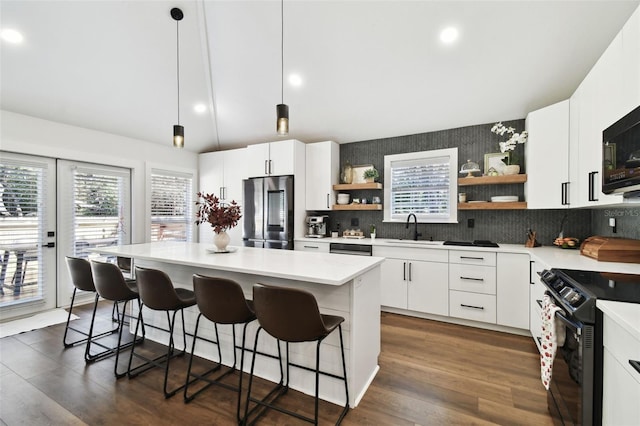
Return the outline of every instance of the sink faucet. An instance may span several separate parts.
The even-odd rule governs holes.
[[[418,224],[416,215],[414,213],[410,213],[407,218],[405,229],[409,229],[409,223],[412,216],[413,216],[414,220],[414,231],[413,240],[416,241],[419,239],[417,238],[423,234],[417,232],[417,224]]]

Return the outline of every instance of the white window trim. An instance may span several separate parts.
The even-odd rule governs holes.
[[[391,192],[392,188],[391,179],[391,163],[396,161],[417,160],[421,158],[449,157],[449,176],[450,180],[449,195],[450,215],[446,218],[428,218],[423,215],[417,215],[417,221],[420,223],[458,223],[457,214],[457,184],[458,148],[449,148],[445,149],[415,152],[391,155],[385,155],[384,160],[385,173],[384,174],[384,213],[383,222],[400,223],[406,222],[406,218],[391,218]]]
[[[151,205],[152,183],[151,175],[154,171],[171,173],[180,174],[191,177],[195,189],[197,182],[198,174],[196,169],[176,167],[170,165],[150,162],[145,162],[145,212],[144,216],[145,236],[145,242],[151,242]],[[198,235],[194,217],[190,224],[191,228],[192,242],[197,242]],[[191,195],[195,202],[196,196],[195,192]]]

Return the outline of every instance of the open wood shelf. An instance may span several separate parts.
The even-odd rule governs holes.
[[[382,210],[382,204],[357,204],[339,205],[335,204],[337,205],[333,205],[333,210]]]
[[[523,183],[527,181],[527,174],[518,174],[516,175],[490,176],[471,177],[459,178],[458,181],[458,186],[486,185],[503,184],[510,184]]]
[[[527,202],[488,202],[470,203],[458,203],[458,209],[461,210],[519,210],[527,208]]]
[[[369,183],[346,184],[337,184],[333,185],[333,190],[354,190],[377,189],[382,189],[382,184],[377,182],[373,182]]]

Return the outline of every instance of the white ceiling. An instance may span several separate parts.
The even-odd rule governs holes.
[[[284,2],[284,76],[297,71],[305,81],[301,87],[292,87],[285,79],[284,102],[290,106],[290,137],[309,142],[332,139],[341,143],[410,134],[525,117],[528,112],[569,97],[640,2],[640,0],[548,1],[288,1]],[[171,7],[180,7],[186,16],[180,23],[180,100],[181,122],[185,127],[185,149],[203,152],[275,140],[275,107],[280,101],[280,1],[218,1],[206,0],[142,1],[51,1],[0,0],[0,29],[11,28],[21,31],[26,39],[19,45],[1,44],[1,109],[64,123],[168,145],[177,119],[176,48],[176,24],[169,15]],[[461,36],[456,44],[444,47],[439,40],[439,30],[450,25],[458,26]],[[211,113],[195,114],[192,106],[200,101],[209,105]]]

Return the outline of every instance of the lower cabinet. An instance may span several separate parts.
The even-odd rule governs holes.
[[[441,250],[395,248],[391,247],[374,247],[373,255],[386,258],[381,267],[381,306],[412,310],[418,312],[448,316],[448,276],[447,251]],[[426,259],[434,261],[417,260],[419,259]]]
[[[450,316],[465,319],[495,324],[496,320],[496,252],[450,251],[449,258],[449,273],[450,277],[449,306]]]
[[[542,303],[545,287],[540,278],[541,277],[537,274],[548,268],[537,261],[532,261],[530,267],[530,277],[531,281],[529,287],[529,313],[530,317],[529,322],[529,329],[539,351],[541,350],[542,318]]]
[[[449,293],[449,304],[450,316],[460,318],[496,324],[496,296],[491,294],[474,293],[463,291],[451,290]]]
[[[605,314],[604,318],[603,341],[604,346],[603,367],[603,425],[640,425],[640,371],[636,371],[631,365],[629,361],[640,362],[640,341],[621,326],[613,319]]]
[[[498,253],[496,270],[497,276],[497,309],[496,324],[528,330],[530,326],[529,300],[530,286],[530,257],[528,254],[506,253]]]

